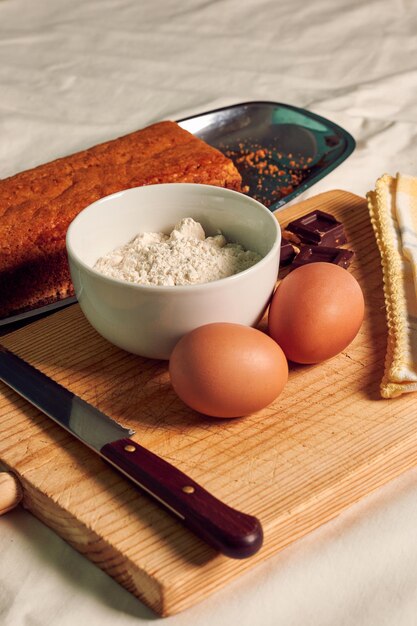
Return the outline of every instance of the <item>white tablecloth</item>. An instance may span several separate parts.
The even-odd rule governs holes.
[[[382,172],[417,174],[417,3],[413,0],[315,0],[160,0],[0,0],[0,178],[165,118],[172,119],[247,100],[275,100],[307,108],[344,126],[357,139],[357,151],[341,166],[303,195],[307,197],[336,187],[364,195]],[[238,625],[407,626],[417,624],[417,470],[409,472],[199,605],[166,621],[173,626]],[[0,625],[5,626],[64,626],[83,625],[118,626],[153,623],[157,620],[142,604],[25,511],[19,509],[0,519]]]

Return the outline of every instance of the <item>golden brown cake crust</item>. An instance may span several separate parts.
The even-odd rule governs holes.
[[[164,121],[122,137],[20,173],[0,181],[0,318],[73,295],[73,290],[69,275],[65,247],[65,236],[69,224],[82,209],[102,197],[121,190],[137,186],[171,182],[189,182],[207,184],[241,190],[241,177],[232,162],[220,152],[181,128],[174,122]]]

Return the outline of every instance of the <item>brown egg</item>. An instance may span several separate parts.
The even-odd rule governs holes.
[[[308,364],[321,362],[338,354],[349,345],[359,331],[364,315],[364,299],[359,283],[347,270],[329,263],[317,262],[297,268],[283,279],[274,294],[271,302],[268,319],[269,334],[280,345],[288,359],[300,363]]]
[[[213,323],[199,327],[186,335],[177,343],[172,353],[169,364],[169,372],[174,390],[185,403],[195,410],[213,417],[229,418],[243,416],[257,411],[271,403],[282,390],[288,379],[288,365],[284,354],[279,346],[266,334],[253,328],[231,323]]]

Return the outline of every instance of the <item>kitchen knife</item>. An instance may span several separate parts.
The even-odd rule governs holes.
[[[234,509],[217,499],[178,469],[131,439],[135,432],[123,427],[109,417],[68,390],[4,347],[0,345],[0,379],[19,394],[111,464],[180,520],[188,528],[207,543],[229,557],[241,559],[252,556],[260,549],[263,541],[262,526],[257,518]]]

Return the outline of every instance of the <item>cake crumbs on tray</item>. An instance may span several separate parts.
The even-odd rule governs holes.
[[[242,189],[244,193],[249,193],[257,200],[268,206],[278,201],[293,192],[303,181],[310,172],[310,168],[312,161],[312,157],[297,156],[291,153],[285,154],[275,149],[267,148],[251,142],[240,142],[237,150],[226,146],[221,147],[226,155],[232,160],[241,173],[244,183]]]

